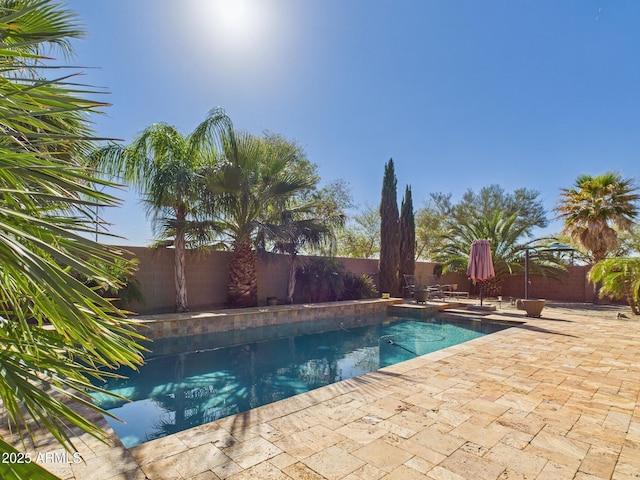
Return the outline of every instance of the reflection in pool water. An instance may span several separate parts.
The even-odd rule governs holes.
[[[261,335],[269,340],[238,344],[238,332],[228,335],[219,334],[207,337],[172,339],[183,351],[179,353],[148,358],[146,364],[137,371],[123,369],[119,372],[129,378],[111,379],[101,387],[127,398],[127,402],[99,393],[94,394],[95,402],[127,423],[107,419],[125,446],[129,447],[314,389],[476,338],[509,327],[475,320],[451,321],[443,318],[419,319],[385,317],[374,324],[362,325],[362,321],[334,319],[329,321],[334,330],[300,334],[305,325],[296,325],[294,335],[290,327],[265,327],[258,332],[249,330],[240,334],[248,338]],[[149,345],[155,351],[163,350],[161,342]],[[317,322],[309,322],[310,329],[327,326]],[[235,345],[223,346],[224,341],[232,338]]]

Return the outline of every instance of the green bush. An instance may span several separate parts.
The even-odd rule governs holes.
[[[373,280],[368,274],[362,274],[358,275],[350,272],[345,272],[343,275],[343,289],[341,297],[342,300],[355,300],[379,297],[379,293]]]
[[[326,257],[319,257],[306,260],[297,270],[297,282],[302,292],[304,298],[313,303],[336,301],[340,298],[343,288],[343,281],[344,267],[342,263],[332,258]]]
[[[117,281],[109,283],[93,277],[90,278],[76,271],[71,272],[75,277],[83,283],[94,290],[102,297],[110,300],[119,308],[126,308],[133,302],[144,303],[144,298],[142,294],[139,282],[135,277],[139,261],[135,258],[130,259],[122,258],[118,258],[110,262],[97,259],[90,260],[91,264],[100,265]]]
[[[332,258],[326,257],[319,257],[309,259],[297,269],[297,284],[305,301],[316,303],[340,300],[351,300],[378,297],[378,291],[371,277],[365,274],[358,275],[347,271],[342,263]]]

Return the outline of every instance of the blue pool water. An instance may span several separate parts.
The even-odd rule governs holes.
[[[384,315],[374,318],[370,314],[367,318],[349,317],[224,333],[208,336],[189,337],[155,342],[148,346],[153,352],[139,371],[123,369],[119,372],[129,378],[111,380],[99,386],[131,400],[126,402],[101,393],[94,393],[94,402],[125,422],[106,418],[125,446],[130,447],[339,381],[353,377],[504,329],[509,326],[475,320],[454,320],[441,317],[426,319],[398,318]]]

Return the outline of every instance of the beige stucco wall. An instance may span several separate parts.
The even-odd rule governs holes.
[[[141,304],[133,304],[129,306],[130,310],[140,313],[158,313],[174,311],[175,307],[174,258],[174,249],[168,248],[155,249],[143,247],[123,247],[139,259],[139,267],[136,277],[141,287],[141,291],[145,301]],[[186,273],[189,307],[193,310],[225,305],[226,300],[226,291],[228,276],[228,264],[230,256],[230,252],[209,252],[187,251],[186,256]]]
[[[144,304],[131,304],[129,310],[139,313],[160,313],[173,311],[175,306],[174,263],[174,250],[170,248],[154,249],[143,247],[122,247],[139,259],[139,269],[136,276],[145,300]],[[191,310],[198,310],[224,307],[227,298],[228,268],[231,253],[216,251],[202,252],[189,250],[186,255],[186,271],[189,306]],[[592,298],[592,289],[585,279],[587,267],[569,267],[569,276],[560,280],[549,279],[532,276],[530,288],[530,298],[542,298],[578,302],[590,302]],[[286,296],[291,257],[286,255],[267,254],[259,257],[257,268],[259,304],[266,304],[266,297],[274,296],[283,301]],[[368,273],[377,283],[378,259],[339,258],[347,270],[357,274]],[[514,276],[504,282],[503,296],[507,297],[522,298],[524,290],[524,279],[520,276]],[[444,284],[457,283],[460,291],[476,292],[464,274],[445,274],[439,281]],[[434,262],[417,262],[415,274],[419,283],[427,283],[429,276],[433,275]],[[300,256],[299,260],[303,261],[309,257]]]
[[[144,303],[134,303],[127,308],[138,313],[160,313],[173,311],[175,306],[174,261],[174,250],[170,248],[155,249],[144,247],[123,247],[139,260],[139,267],[136,277],[140,285]],[[186,251],[186,274],[189,306],[191,310],[197,310],[224,306],[227,298],[228,266],[230,259],[230,252],[212,251],[204,252]],[[286,297],[291,257],[286,255],[267,254],[259,256],[257,267],[259,304],[265,304],[267,297],[274,296],[281,300]],[[347,270],[357,274],[368,273],[377,283],[378,259],[339,258]],[[434,264],[419,262],[416,266],[416,275],[421,278],[432,274]],[[308,257],[300,256],[298,261],[303,261]]]

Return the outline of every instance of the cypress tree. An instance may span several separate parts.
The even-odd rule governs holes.
[[[404,275],[414,275],[415,269],[415,252],[416,248],[415,223],[411,187],[407,185],[401,206],[400,217],[400,245],[399,250],[400,280],[402,281]]]
[[[399,296],[401,292],[399,278],[399,254],[400,248],[399,215],[397,203],[397,190],[396,192],[397,180],[395,174],[393,159],[390,159],[385,168],[382,190],[380,208],[381,226],[380,233],[381,237],[380,246],[380,259],[379,263],[380,279],[380,291],[389,293],[393,296]]]

